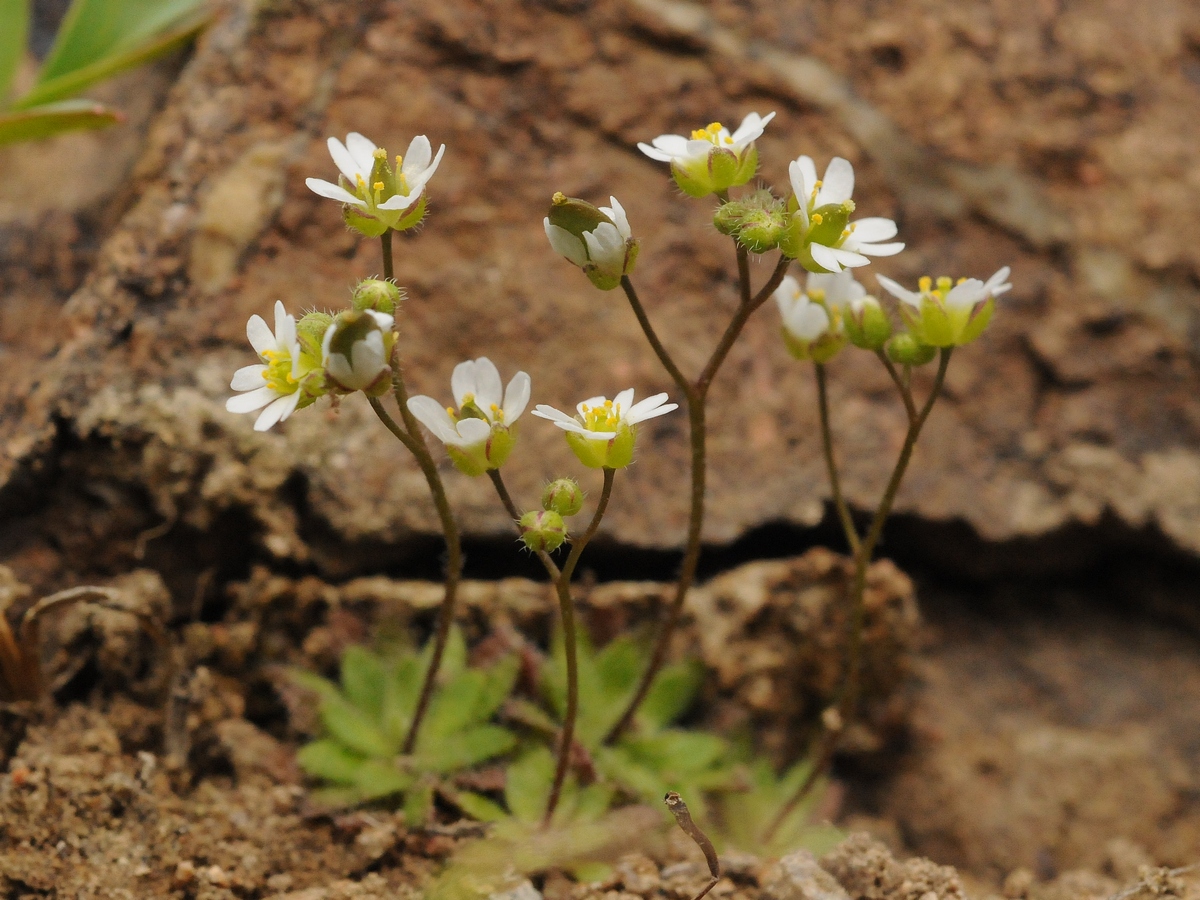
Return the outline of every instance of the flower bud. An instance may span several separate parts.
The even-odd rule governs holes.
[[[558,512],[551,510],[533,510],[522,515],[518,522],[521,539],[529,550],[536,552],[544,551],[549,552],[555,550],[563,544],[568,535],[566,526],[562,516]]]
[[[928,363],[935,357],[937,352],[936,348],[922,343],[910,333],[902,332],[890,338],[885,345],[885,352],[891,361],[900,364],[910,366],[919,366]]]
[[[403,291],[392,281],[371,278],[362,280],[355,288],[352,297],[352,307],[357,310],[371,310],[393,316],[403,297]]]
[[[546,485],[541,498],[541,503],[544,510],[555,512],[564,517],[569,517],[578,514],[582,508],[584,500],[584,493],[577,482],[571,478],[560,478]]]
[[[752,253],[764,253],[777,246],[790,219],[782,201],[776,198],[766,189],[753,192],[745,197],[722,204],[714,214],[714,226],[722,233],[733,237],[744,247]]]
[[[865,296],[850,302],[843,315],[843,328],[852,345],[876,352],[885,345],[893,330],[891,320],[876,299],[871,296]]]
[[[393,316],[379,312],[353,309],[340,313],[327,328],[322,341],[322,358],[327,380],[332,387],[344,393],[362,390],[370,396],[379,396],[387,390],[391,372],[389,364],[390,354],[395,338],[392,332]]]
[[[639,251],[639,242],[633,238],[624,210],[615,197],[609,198],[613,206],[599,208],[580,199],[569,198],[559,192],[553,196],[548,216],[544,219],[545,231],[553,249],[582,269],[592,283],[601,290],[610,290],[619,286],[622,277],[633,271]]]

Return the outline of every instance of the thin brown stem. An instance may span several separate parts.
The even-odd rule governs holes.
[[[818,405],[823,449],[834,505],[846,539],[852,555],[858,556],[860,539],[841,489],[839,475],[834,453],[827,390],[826,370],[823,363],[815,363],[815,370],[818,393]]]
[[[626,292],[645,333],[656,353],[683,391],[687,402],[691,451],[691,490],[687,543],[673,597],[655,641],[648,664],[625,710],[603,739],[605,744],[612,744],[631,726],[638,710],[665,662],[671,639],[681,618],[687,595],[694,581],[701,550],[706,486],[706,403],[708,390],[717,372],[751,316],[773,293],[783,279],[790,261],[782,256],[768,281],[757,294],[750,294],[748,266],[743,276],[742,296],[750,299],[743,301],[695,383],[689,383],[674,364],[658,340],[630,283]]]
[[[624,274],[621,279],[621,283],[633,311],[647,339],[660,362],[685,396],[690,398],[692,386],[672,358],[662,343],[652,325],[629,276]]]
[[[852,604],[846,679],[842,708],[843,719],[848,724],[853,717],[857,707],[861,676],[862,634],[865,623],[865,585],[868,567],[892,508],[901,483],[909,465],[919,435],[941,392],[953,348],[942,348],[935,379],[925,403],[909,425],[902,448],[876,513],[855,557],[855,573],[852,591]]]
[[[394,276],[392,239],[393,233],[391,228],[381,236],[382,257],[384,280],[392,280]]]
[[[459,533],[440,474],[418,428],[417,422],[407,407],[407,395],[396,356],[393,355],[393,390],[407,429],[401,428],[384,408],[378,398],[370,398],[370,405],[382,422],[414,456],[429,488],[442,528],[447,550],[443,599],[435,628],[434,645],[415,711],[403,745],[403,752],[408,755],[414,751],[422,722],[429,707],[441,662],[453,623],[457,591],[462,569],[462,551]]]
[[[711,891],[720,878],[720,869],[719,858],[712,842],[702,830],[694,823],[687,806],[678,793],[674,791],[668,791],[663,799],[679,826],[693,841],[704,855],[710,874],[710,882],[694,896],[692,900],[700,900]]]
[[[739,276],[740,302],[742,306],[748,305],[752,300],[751,291],[752,291],[749,267],[749,255],[747,249],[738,243],[736,251],[737,264]]]
[[[909,419],[910,425],[917,417],[917,412],[911,391],[906,381],[902,377],[884,351],[880,349],[876,351],[876,355],[887,370],[903,401]]]
[[[606,468],[602,490],[592,519],[584,533],[573,542],[567,559],[555,584],[559,601],[567,668],[567,699],[554,779],[548,799],[542,826],[548,826],[559,801],[570,758],[578,712],[578,678],[577,633],[573,603],[570,592],[570,581],[583,550],[594,536],[606,511],[614,482],[615,470]]]

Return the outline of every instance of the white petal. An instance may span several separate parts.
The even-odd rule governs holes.
[[[610,196],[611,207],[601,207],[601,211],[610,217],[615,224],[622,238],[629,239],[632,235],[626,214],[622,206],[615,197]]]
[[[378,209],[391,211],[408,209],[420,196],[420,190],[413,190],[408,195],[396,194],[376,206]]]
[[[476,384],[476,402],[484,413],[490,416],[492,406],[500,406],[503,398],[501,378],[495,365],[486,357],[481,357],[476,360],[475,376]]]
[[[666,402],[668,395],[664,392],[645,398],[626,409],[623,418],[631,425],[635,424],[643,419],[654,409]]]
[[[261,356],[268,351],[275,349],[275,337],[263,318],[255,313],[247,322],[247,337],[254,350]]]
[[[864,243],[848,240],[843,245],[844,249],[871,256],[878,256],[882,257],[893,256],[901,252],[906,246],[905,242],[883,243]]]
[[[409,398],[407,405],[411,413],[443,443],[454,442],[458,437],[458,433],[455,427],[455,423],[444,407],[433,398],[425,395],[419,395]]]
[[[670,134],[657,136],[651,143],[655,149],[663,153],[667,154],[669,158],[687,156],[687,150],[688,138],[681,135]]]
[[[625,243],[614,224],[603,222],[590,232],[583,232],[590,260],[604,269],[619,273],[623,267],[625,255]]]
[[[867,257],[849,248],[841,247],[843,248],[830,248],[832,253],[834,254],[841,265],[846,268],[853,268],[867,265],[871,262]]]
[[[347,136],[346,144],[347,149],[357,165],[364,178],[368,178],[374,166],[374,156],[377,146],[370,140],[358,132],[352,132]]]
[[[295,320],[287,313],[282,301],[277,300],[274,309],[275,326],[274,335],[277,350],[288,347],[296,338],[295,326]]]
[[[394,316],[390,314],[384,313],[374,310],[366,310],[367,315],[373,319],[381,331],[386,332],[390,332],[394,325]]]
[[[707,157],[716,147],[709,141],[705,140],[696,139],[687,141],[685,147],[685,151],[680,157],[684,159],[695,159]]]
[[[652,159],[665,162],[671,162],[674,158],[669,154],[643,142],[639,142],[637,146],[639,150]]]
[[[248,391],[257,389],[264,386],[264,374],[269,367],[259,364],[242,367],[235,372],[230,385],[231,389],[237,391]]]
[[[629,424],[634,425],[644,421],[664,415],[678,409],[678,404],[674,403],[668,403],[654,409],[639,415],[636,421],[630,421]]]
[[[509,426],[519,418],[527,406],[531,393],[531,380],[529,375],[523,371],[519,371],[510,381],[505,392],[503,409],[504,413],[504,423]]]
[[[550,406],[543,404],[538,404],[532,413],[534,416],[549,420],[556,423],[569,423],[578,424],[574,418],[563,412]]]
[[[473,396],[477,393],[476,363],[473,359],[457,364],[452,373],[451,382],[452,394],[457,406],[461,407],[468,395]]]
[[[836,252],[832,249],[820,244],[812,243],[809,248],[814,261],[824,268],[836,273],[842,271],[843,266]]]
[[[977,279],[971,278],[956,284],[944,297],[944,305],[950,309],[972,306],[985,298],[985,284]]]
[[[402,173],[408,176],[423,172],[430,162],[432,152],[430,140],[424,135],[418,135],[413,138],[408,147],[401,169]]]
[[[613,400],[613,406],[618,412],[622,419],[626,416],[628,412],[634,405],[634,390],[631,388],[622,391],[615,396]]]
[[[830,319],[826,310],[818,303],[807,302],[797,306],[785,320],[785,328],[795,337],[800,340],[807,341],[815,340],[828,331],[830,326]]]
[[[366,203],[358,198],[342,187],[323,180],[310,177],[306,179],[306,185],[314,192],[321,196],[341,202],[355,205],[361,208],[366,208]]]
[[[848,160],[835,156],[827,167],[821,188],[817,196],[816,205],[821,206],[828,204],[839,204],[851,198],[854,186],[854,174],[852,165]]]
[[[785,312],[799,299],[801,292],[797,278],[787,274],[782,280],[779,286],[773,294],[775,300],[781,312]]]
[[[362,389],[371,384],[387,366],[384,351],[382,334],[376,331],[370,333],[363,339],[356,341],[351,348],[354,384],[343,382],[344,386]]]
[[[559,226],[552,224],[547,216],[544,220],[544,226],[547,237],[553,249],[562,256],[575,265],[581,267],[587,264],[588,258],[584,243],[569,232]]]
[[[460,446],[468,446],[484,442],[491,434],[491,424],[484,420],[476,418],[461,419],[457,424],[457,433]]]
[[[806,209],[817,179],[815,166],[813,160],[807,156],[800,156],[789,165],[789,175],[793,191],[802,209]]]
[[[589,431],[577,422],[573,421],[567,422],[554,421],[555,425],[565,431],[576,433],[584,436],[593,441],[601,442],[610,440],[616,436],[617,432],[611,432]]]
[[[913,306],[920,307],[921,293],[909,291],[893,280],[883,275],[876,275],[876,278],[881,287],[896,298]]]
[[[255,431],[264,432],[268,430],[278,422],[288,417],[294,410],[299,400],[299,391],[292,394],[280,397],[266,407],[257,418],[254,427]]]
[[[774,111],[761,118],[756,112],[752,112],[743,119],[741,124],[732,135],[733,143],[739,151],[762,135],[766,125],[776,116]]]
[[[849,270],[834,274],[825,274],[817,273],[809,274],[806,283],[806,288],[810,296],[816,289],[824,292],[826,304],[832,307],[839,307],[865,294],[865,288],[857,282]]]
[[[280,394],[265,385],[258,389],[229,398],[226,403],[226,410],[233,413],[245,413],[257,410],[272,402]]]
[[[327,140],[327,145],[332,158],[338,168],[351,184],[356,184],[359,174],[366,178],[369,174],[369,169],[365,171],[361,170],[350,151],[337,138],[331,137]]]
[[[1011,271],[1011,267],[1005,266],[992,275],[985,284],[985,291],[993,296],[997,296],[1011,290],[1012,285],[1005,283]]]
[[[869,217],[855,221],[852,237],[860,242],[875,242],[889,240],[897,235],[897,226],[893,220],[882,217]]]

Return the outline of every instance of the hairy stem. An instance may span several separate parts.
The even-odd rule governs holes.
[[[739,248],[739,271],[744,279],[741,288],[742,302],[696,382],[690,384],[672,360],[655,333],[628,277],[622,281],[634,312],[656,354],[684,394],[689,418],[689,437],[691,448],[691,488],[687,542],[673,597],[655,641],[649,662],[624,712],[604,738],[604,744],[612,744],[630,727],[640,706],[665,662],[671,639],[678,625],[688,593],[694,581],[701,550],[706,484],[706,404],[708,391],[717,372],[751,316],[773,293],[783,279],[790,261],[782,256],[768,281],[758,293],[751,295],[748,266],[742,263],[744,252]]]
[[[567,699],[554,779],[548,799],[542,826],[548,826],[559,801],[570,758],[578,712],[578,680],[577,635],[573,603],[570,592],[570,581],[582,552],[595,534],[605,513],[611,494],[615,473],[614,469],[605,468],[603,487],[592,519],[584,533],[572,543],[570,552],[555,583],[563,626],[563,636],[567,668]]]

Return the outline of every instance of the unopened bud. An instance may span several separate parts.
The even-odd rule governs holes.
[[[910,366],[919,366],[930,362],[936,355],[937,351],[934,347],[921,343],[911,333],[903,332],[893,336],[885,345],[885,351],[889,359],[893,362]]]
[[[567,538],[567,529],[562,515],[552,510],[534,510],[525,513],[518,521],[522,541],[529,550],[536,552],[550,552],[561,546]]]
[[[354,290],[352,298],[352,307],[357,310],[371,310],[393,316],[403,297],[403,291],[392,281],[371,278],[361,281]]]
[[[869,295],[851,301],[844,313],[843,324],[845,332],[851,343],[858,347],[873,351],[881,349],[892,334],[892,322],[877,300]]]
[[[327,328],[322,343],[322,358],[328,383],[345,393],[362,390],[372,396],[377,396],[386,391],[390,381],[389,359],[394,339],[391,329],[394,321],[392,315],[366,310],[348,310],[339,314]]]
[[[544,510],[556,512],[563,517],[569,517],[578,514],[582,508],[584,500],[584,493],[577,482],[571,478],[560,478],[546,485],[541,498],[541,503]]]

